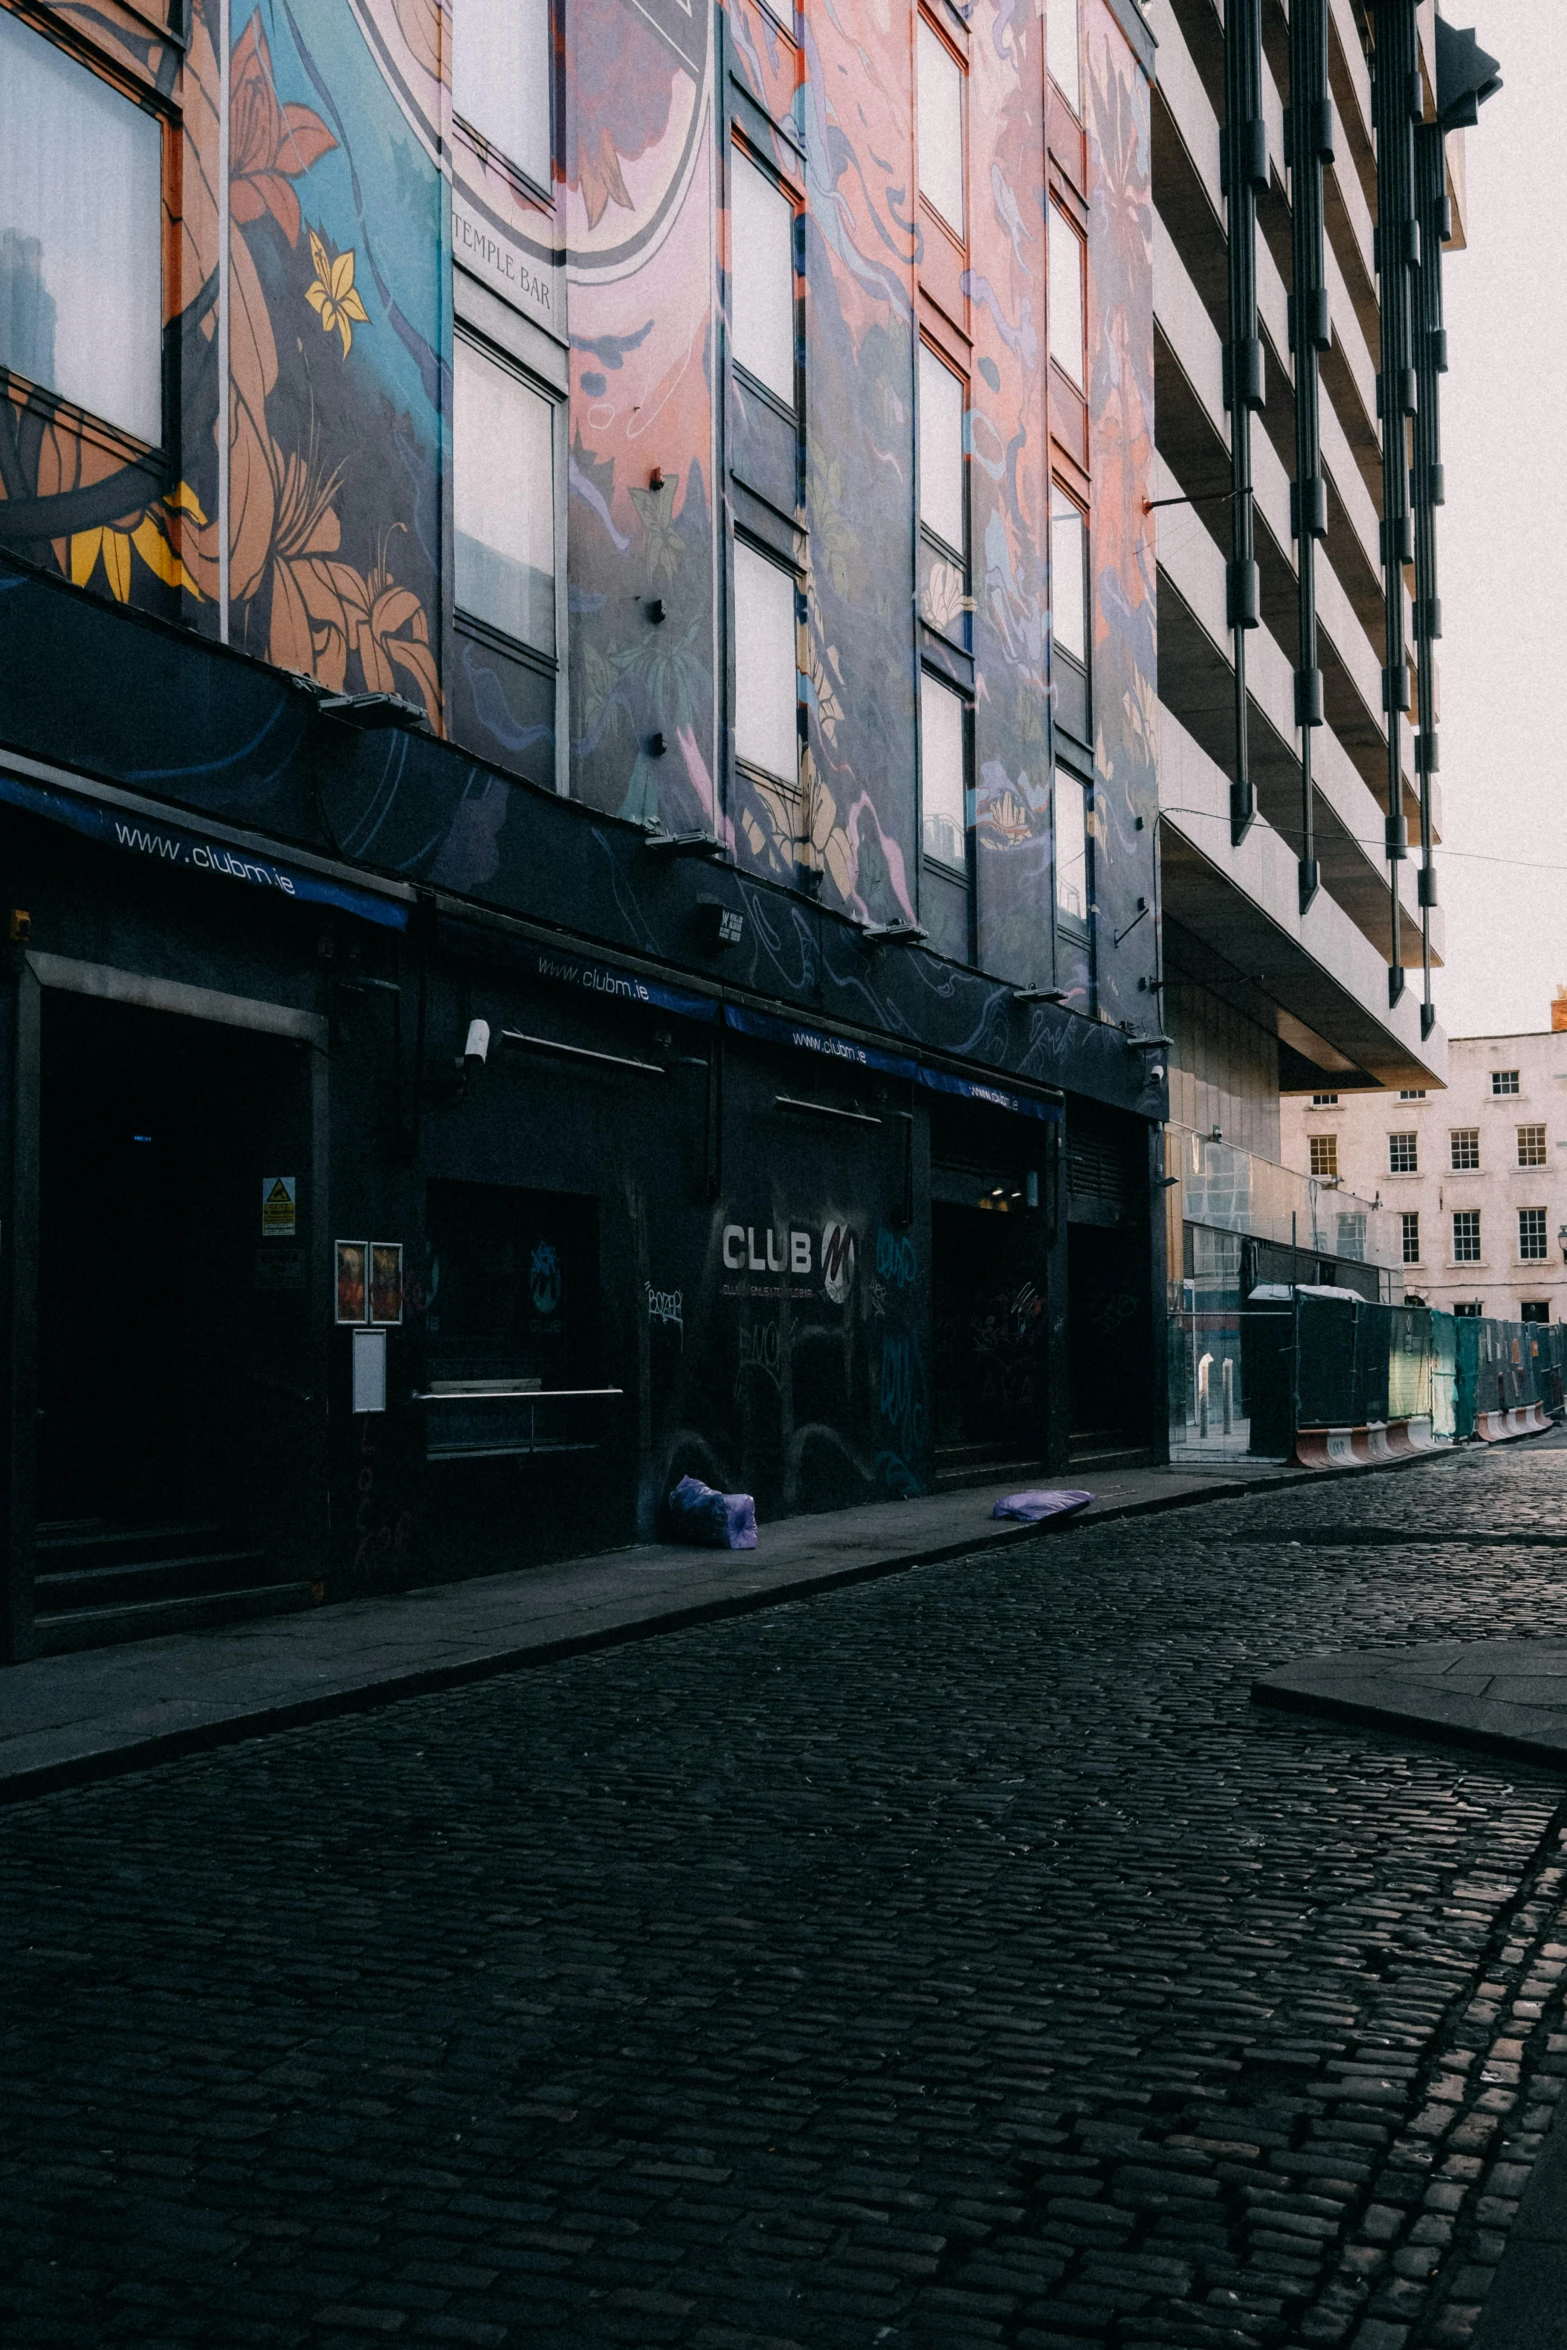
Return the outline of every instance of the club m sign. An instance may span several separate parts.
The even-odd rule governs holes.
[[[817,1246],[811,1230],[796,1227],[783,1230],[730,1223],[722,1231],[722,1256],[726,1271],[814,1278],[818,1270]],[[829,1222],[822,1231],[818,1266],[825,1294],[832,1303],[844,1305],[853,1287],[857,1245],[851,1227],[844,1222]]]

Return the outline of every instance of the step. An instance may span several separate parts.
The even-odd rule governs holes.
[[[34,1544],[41,1571],[48,1572],[128,1565],[142,1561],[162,1561],[201,1552],[209,1553],[233,1547],[234,1529],[217,1522],[178,1520],[142,1525],[124,1525],[102,1520],[40,1522]]]
[[[1149,1466],[1153,1462],[1150,1448],[1123,1441],[1119,1443],[1107,1440],[1091,1449],[1079,1449],[1075,1441],[1069,1452],[1069,1467],[1072,1473],[1085,1472],[1103,1475],[1115,1471]]]
[[[311,1606],[313,1587],[307,1580],[135,1605],[79,1609],[63,1614],[39,1614],[34,1622],[34,1654],[48,1656],[212,1627],[242,1620],[301,1611]]]
[[[35,1608],[53,1615],[81,1608],[150,1602],[219,1593],[238,1587],[256,1587],[266,1581],[266,1554],[257,1548],[223,1550],[65,1570],[43,1569],[35,1577]]]
[[[945,1492],[966,1490],[1004,1481],[1016,1487],[1041,1484],[1046,1474],[1037,1459],[1008,1460],[992,1457],[971,1462],[955,1462],[950,1466],[943,1465],[943,1453],[937,1452],[930,1484],[934,1492]]]

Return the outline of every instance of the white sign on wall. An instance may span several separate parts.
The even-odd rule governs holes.
[[[457,264],[488,285],[559,340],[566,339],[563,273],[554,263],[526,250],[456,187],[452,195],[453,258]]]

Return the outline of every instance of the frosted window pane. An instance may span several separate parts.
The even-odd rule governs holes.
[[[966,547],[963,447],[965,394],[961,380],[923,342],[920,347],[918,459],[920,520],[961,556]]]
[[[453,103],[455,112],[542,188],[551,183],[551,104],[552,50],[549,0],[453,0]]]
[[[921,772],[923,849],[926,855],[959,867],[966,865],[965,776],[962,700],[927,673],[921,676]]]
[[[792,783],[798,783],[798,676],[796,656],[795,591],[793,576],[738,541],[734,551],[736,705],[735,732],[737,756],[747,764]]]
[[[951,53],[922,19],[918,29],[918,131],[919,183],[922,194],[960,236],[964,233],[963,73]]]
[[[1049,339],[1051,356],[1080,390],[1084,387],[1083,240],[1059,207],[1051,204],[1049,227],[1049,292],[1050,314]]]
[[[1086,924],[1088,900],[1086,796],[1084,783],[1058,770],[1055,783],[1055,840],[1057,904],[1062,914]]]
[[[1077,0],[1047,0],[1047,61],[1050,74],[1076,114],[1081,114],[1079,21]]]
[[[792,409],[795,405],[795,357],[793,207],[782,191],[737,149],[732,151],[730,279],[733,356]]]
[[[0,364],[152,445],[162,442],[161,353],[161,132],[155,119],[8,12],[0,12]]]
[[[461,338],[454,345],[454,523],[457,602],[462,609],[508,635],[552,656],[555,648],[553,408],[547,400]]]
[[[1052,587],[1054,640],[1059,649],[1087,666],[1086,526],[1083,514],[1072,500],[1056,489],[1052,497]]]

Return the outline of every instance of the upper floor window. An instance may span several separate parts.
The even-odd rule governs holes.
[[[510,368],[460,335],[454,343],[453,412],[455,599],[461,611],[551,659],[556,652],[554,425],[556,405]]]
[[[922,341],[919,356],[919,411],[917,448],[920,522],[963,562],[967,544],[964,451],[965,389],[961,379]]]
[[[1418,1211],[1407,1211],[1401,1213],[1401,1235],[1402,1261],[1407,1264],[1419,1263],[1420,1259],[1420,1219]]]
[[[1048,258],[1049,339],[1050,356],[1080,391],[1085,387],[1085,311],[1084,288],[1085,248],[1082,235],[1060,206],[1052,201],[1049,207]]]
[[[1336,1107],[1339,1101],[1339,1096],[1337,1092],[1320,1092],[1312,1094],[1311,1107],[1317,1109]]]
[[[1046,21],[1047,70],[1074,114],[1081,116],[1079,0],[1047,0]]]
[[[793,574],[745,542],[734,541],[735,751],[739,761],[796,788],[799,780],[798,666],[796,626],[796,584]]]
[[[1052,616],[1055,647],[1086,668],[1088,653],[1088,568],[1087,523],[1081,507],[1058,485],[1053,486],[1051,509]]]
[[[730,286],[731,346],[734,359],[790,409],[796,408],[794,207],[784,190],[737,146],[731,149]]]
[[[1478,1129],[1451,1130],[1451,1166],[1454,1171],[1476,1171],[1480,1166]]]
[[[550,0],[453,0],[452,90],[454,111],[539,188],[550,189],[552,174],[552,107],[553,53]]]
[[[1544,1260],[1548,1253],[1547,1226],[1547,1211],[1544,1207],[1520,1208],[1518,1214],[1519,1240],[1519,1257],[1526,1260]]]
[[[1089,898],[1087,792],[1082,780],[1058,768],[1054,785],[1054,817],[1057,908],[1068,920],[1087,926]]]
[[[1309,1139],[1309,1171],[1312,1176],[1322,1178],[1334,1178],[1338,1175],[1337,1140],[1335,1135],[1314,1134]]]
[[[1418,1173],[1418,1146],[1417,1135],[1412,1132],[1389,1133],[1389,1173]]]
[[[1480,1210],[1454,1211],[1452,1216],[1453,1256],[1458,1263],[1481,1262]]]
[[[1517,1162],[1520,1167],[1543,1166],[1546,1162],[1546,1127],[1542,1124],[1521,1124],[1517,1130]]]
[[[1400,1101],[1424,1101],[1427,1097],[1427,1089],[1401,1089],[1399,1095]]]
[[[1493,1097],[1516,1096],[1520,1091],[1520,1072],[1516,1069],[1507,1070],[1498,1069],[1491,1071],[1491,1092]]]
[[[964,72],[956,57],[924,17],[919,20],[917,38],[918,172],[920,193],[960,239],[965,235],[964,166]]]
[[[159,121],[14,15],[0,9],[0,366],[152,446],[162,443],[161,136]]]
[[[961,696],[928,672],[922,672],[920,684],[922,842],[925,855],[955,868],[967,870],[967,772],[965,706]]]

